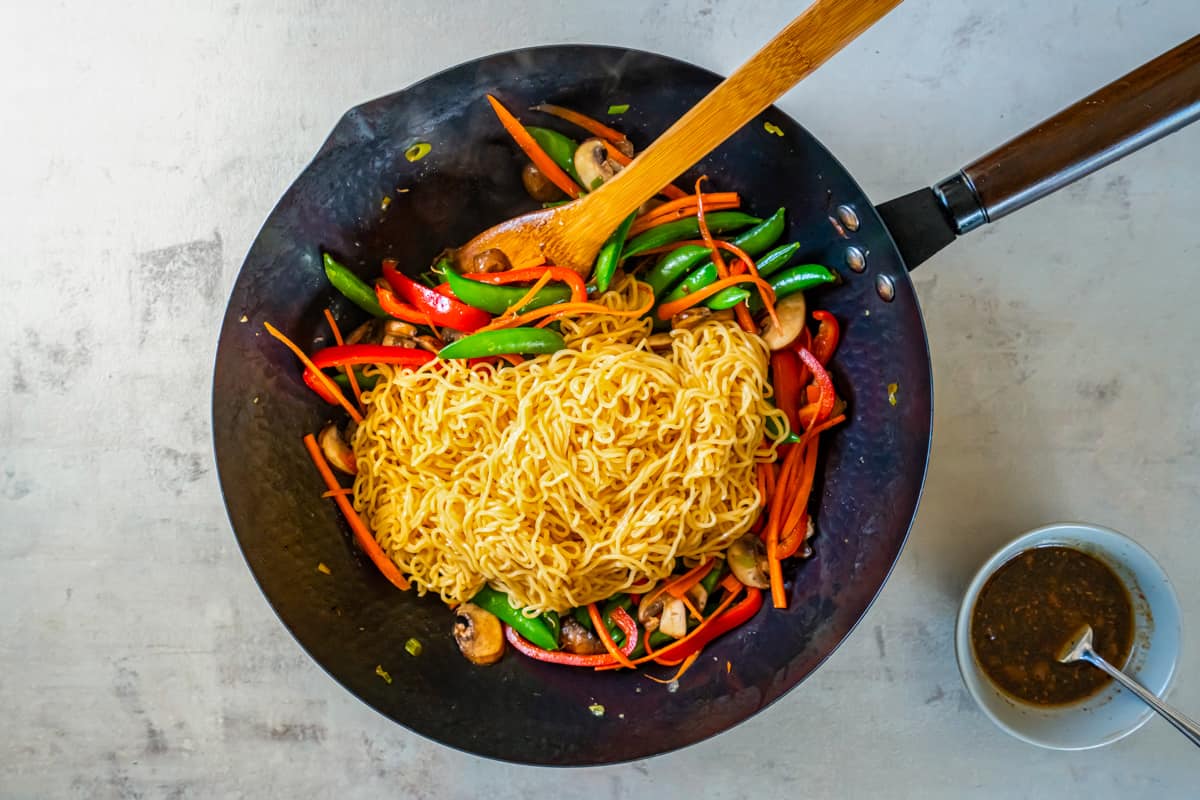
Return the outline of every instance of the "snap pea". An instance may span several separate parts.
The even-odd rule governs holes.
[[[684,245],[672,251],[663,255],[656,264],[647,271],[641,279],[653,288],[656,298],[663,294],[678,278],[687,273],[689,269],[705,260],[710,254],[709,248],[699,245]]]
[[[701,289],[714,282],[718,276],[716,266],[711,261],[692,271],[680,284],[663,298],[661,302],[669,302],[680,299]],[[761,277],[766,276],[779,270],[794,254],[799,248],[799,242],[776,248],[755,263]],[[732,307],[737,302],[728,302],[727,298],[736,293],[746,291],[737,287],[730,287],[712,298],[706,304],[711,308],[716,309]]]
[[[365,391],[374,388],[380,377],[376,375],[366,376],[359,370],[355,370],[355,376],[360,389]],[[331,377],[338,385],[344,389],[350,389],[350,382],[348,376],[344,373],[337,373]]]
[[[562,335],[552,330],[527,327],[483,331],[466,336],[444,347],[437,353],[441,359],[455,359],[472,358],[508,354],[538,354],[555,352],[566,347]]]
[[[455,297],[470,306],[495,314],[503,314],[528,294],[528,287],[490,284],[470,279],[459,274],[444,260],[439,266]],[[562,284],[552,284],[544,287],[517,311],[523,312],[566,301],[571,297],[570,289]]]
[[[602,293],[607,291],[621,258],[621,254],[630,228],[636,215],[636,212],[625,219],[601,249],[593,271],[593,281],[598,292]]]
[[[668,254],[646,274],[644,280],[654,288],[657,298],[691,268],[705,261],[710,252],[708,248],[690,244]],[[768,218],[749,230],[742,232],[730,241],[753,258],[770,248],[783,234],[785,209],[781,208]],[[716,266],[710,261],[688,274],[684,281],[689,285],[686,289],[676,288],[664,302],[678,298],[716,280]],[[704,277],[694,277],[700,272],[704,272]],[[711,220],[714,215],[710,215],[706,218]]]
[[[785,265],[799,248],[799,243],[793,243],[777,248],[765,256],[756,263],[760,276],[765,278],[775,273]],[[737,286],[726,289],[709,299],[705,305],[715,310],[732,307],[746,298],[743,294],[754,297],[758,304],[750,303],[754,311],[761,308],[761,300],[756,293],[751,293]],[[690,280],[691,276],[684,280]]]
[[[725,569],[725,563],[723,560],[717,562],[701,581],[700,584],[708,595],[712,595]]]
[[[713,310],[721,310],[734,307],[739,303],[746,301],[751,297],[751,292],[738,286],[733,286],[725,289],[707,300],[704,304],[709,308]]]
[[[374,289],[362,280],[348,268],[338,262],[329,253],[323,253],[323,260],[324,271],[331,284],[350,301],[371,315],[385,319],[388,315],[384,312],[377,299]]]
[[[561,168],[569,174],[576,183],[581,183],[574,166],[574,154],[579,145],[574,140],[554,130],[535,126],[525,126],[526,130],[553,161]]]
[[[511,605],[507,594],[485,586],[469,601],[494,615],[514,629],[523,637],[535,645],[546,650],[557,650],[559,646],[558,640],[547,623],[540,617],[526,617],[522,610]]]
[[[552,610],[544,612],[541,616],[542,621],[546,623],[547,626],[551,631],[556,641],[560,639],[561,629],[561,622],[560,615],[556,612]]]
[[[660,225],[643,232],[630,241],[622,256],[623,260],[648,250],[682,240],[699,236],[699,223],[695,217],[689,217]],[[711,232],[716,233],[724,233],[760,223],[763,219],[736,211],[722,211],[706,215],[706,221]]]
[[[792,294],[835,281],[837,277],[828,268],[817,264],[804,264],[789,268],[778,274],[768,281],[775,293],[775,297],[777,301]],[[749,307],[752,312],[756,312],[762,308],[761,299],[756,292],[748,302]]]

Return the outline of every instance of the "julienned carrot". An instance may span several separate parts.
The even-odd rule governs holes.
[[[636,669],[635,664],[618,648],[610,633],[595,602],[588,604],[588,614],[597,635],[611,656],[622,666],[632,669]]]
[[[391,583],[401,590],[408,590],[410,585],[395,563],[382,549],[344,494],[339,493],[332,495],[348,523],[358,544],[376,566]],[[334,492],[342,488],[338,482],[312,434],[307,434],[302,441],[329,491]]]
[[[663,224],[689,218],[695,215],[695,210],[694,206],[690,208],[683,208],[652,217],[648,216],[635,220],[628,235],[633,236]],[[740,207],[740,203],[725,201],[706,203],[706,209],[710,212],[732,210]]]
[[[654,660],[671,658],[686,643],[695,638],[709,627],[722,613],[726,611],[744,587],[739,582],[736,589],[728,593],[715,610],[702,622],[684,636],[669,644],[664,646],[653,654],[644,656],[632,661],[635,666]],[[618,665],[596,667],[597,672],[618,668]]]
[[[664,585],[663,590],[677,598],[682,598],[709,573],[716,563],[714,559],[708,559],[677,578],[670,581]]]
[[[529,289],[526,294],[510,307],[510,309],[505,315],[511,314],[516,317],[517,310],[522,308],[534,298],[540,290],[548,284],[552,277],[551,273],[545,271],[534,283]]]
[[[716,245],[719,249],[724,249],[734,254],[737,258],[753,276],[760,277],[755,261],[741,248],[731,243],[718,241]],[[768,316],[777,327],[781,327],[781,325],[774,306],[773,299],[760,292],[761,299]]]
[[[633,161],[630,157],[626,155],[611,143],[607,141],[605,143],[606,150],[610,159],[623,166],[627,166]],[[685,198],[687,193],[672,184],[668,184],[661,189],[658,193],[673,199]]]
[[[706,221],[704,196],[701,191],[701,185],[708,177],[702,175],[696,181],[695,185],[696,201],[696,213],[699,231],[703,240],[712,252],[712,259],[720,279],[725,279],[730,277],[729,269],[720,250],[715,241]],[[736,304],[734,312],[739,324],[745,332],[752,333],[757,330],[744,302]]]
[[[573,199],[579,197],[580,189],[570,176],[555,163],[538,144],[512,113],[492,95],[488,93],[487,98],[504,128],[540,171],[560,189]]]
[[[550,274],[550,279],[566,283],[572,292],[571,302],[586,302],[587,292],[586,285],[581,275],[573,269],[547,265],[536,267],[510,270],[502,272],[486,273],[464,273],[463,277],[480,282],[497,285],[538,280],[544,272]]]
[[[625,143],[629,141],[626,135],[596,120],[581,113],[554,104],[542,104],[531,107],[531,110],[543,112],[573,124],[612,144]]]
[[[324,387],[348,413],[355,422],[363,422],[363,416],[345,396],[340,387],[320,369],[316,367],[306,354],[293,342],[270,323],[263,323],[268,333],[288,347],[304,365],[310,371],[314,374]]]
[[[352,495],[354,491],[352,487],[345,487],[324,492],[321,496],[324,499],[329,499],[339,495],[344,496]]]
[[[669,320],[675,315],[704,301],[728,287],[750,282],[773,296],[773,289],[763,280],[747,274],[720,279],[697,291],[676,300],[660,305],[657,312],[659,319],[664,320]]]
[[[346,370],[349,383],[358,407],[361,411],[363,407],[360,389],[355,372],[351,367]],[[324,314],[333,334],[336,344],[341,347],[344,343],[344,339],[330,309],[326,308]]]
[[[676,682],[687,672],[700,656],[701,651],[697,651],[684,659],[677,672],[670,679],[661,679],[647,674],[643,676],[660,684],[671,684]],[[658,662],[666,665],[668,662]]]
[[[565,303],[548,306],[530,311],[507,320],[495,319],[491,324],[479,330],[488,330],[525,325],[535,320],[546,318],[558,319],[565,316],[584,313],[599,314],[604,314],[621,317],[640,317],[647,313],[653,305],[653,297],[645,305],[639,308],[626,311],[616,310],[597,303]]]
[[[655,208],[643,215],[638,219],[652,219],[679,210],[694,211],[700,196],[695,194],[685,194],[683,197],[673,200]],[[728,202],[740,205],[740,196],[735,192],[713,192],[702,195],[706,207],[716,203],[723,203]]]
[[[773,606],[778,609],[787,609],[786,591],[784,586],[780,559],[778,555],[778,536],[776,532],[768,538],[767,547],[769,582]]]
[[[806,514],[815,476],[819,440],[815,438],[808,441],[805,448],[804,462],[798,473],[796,487],[793,492],[789,487],[788,492],[790,496],[788,509],[780,526],[778,556],[781,560],[790,557],[799,549],[804,540],[803,520]]]

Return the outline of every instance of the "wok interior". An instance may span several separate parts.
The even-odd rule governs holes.
[[[356,550],[299,441],[337,413],[304,388],[293,358],[260,332],[268,320],[308,347],[327,335],[321,313],[330,304],[347,327],[361,317],[325,283],[319,254],[326,249],[370,279],[386,256],[412,268],[424,266],[444,247],[464,242],[488,225],[535,207],[519,181],[523,158],[494,120],[483,94],[494,91],[527,121],[585,138],[568,127],[522,110],[535,102],[555,102],[611,122],[642,148],[718,82],[709,72],[660,56],[610,48],[563,46],[506,53],[466,64],[347,113],[317,157],[275,208],[248,256],[231,298],[220,340],[214,387],[214,427],[219,473],[233,527],[253,573],[281,619],[323,668],[366,703],[418,733],[475,753],[527,763],[572,764],[604,763],[648,756],[700,740],[741,721],[794,686],[828,655],[865,611],[900,553],[926,471],[931,403],[927,346],[915,297],[890,239],[859,188],[823,147],[787,117],[772,108],[677,183],[687,187],[703,171],[715,189],[739,191],[746,209],[762,217],[786,205],[789,227],[785,240],[803,243],[796,263],[821,262],[843,275],[843,284],[810,294],[810,307],[830,309],[842,323],[844,338],[830,370],[849,405],[850,424],[826,437],[819,472],[815,557],[789,571],[796,579],[788,611],[765,608],[752,623],[713,644],[674,693],[633,674],[599,673],[538,663],[511,653],[494,667],[474,667],[460,656],[450,634],[452,615],[438,600],[395,591]],[[831,208],[851,203],[863,224],[844,239],[830,223]],[[869,253],[869,270],[861,276],[844,267],[848,243]],[[887,304],[875,294],[874,279],[883,273],[896,281],[896,299]],[[410,163],[404,152],[417,141],[432,145],[427,157]],[[414,659],[403,647],[409,637],[422,641],[423,653]],[[630,111],[610,119],[607,107],[628,103]],[[782,138],[764,131],[764,120],[784,130]],[[888,384],[896,384],[898,403],[889,402]]]

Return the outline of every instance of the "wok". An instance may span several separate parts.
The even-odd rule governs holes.
[[[843,325],[843,340],[830,369],[849,404],[850,422],[829,435],[820,461],[815,556],[787,572],[790,606],[785,612],[764,608],[751,623],[715,642],[673,693],[635,674],[599,673],[544,664],[511,653],[494,667],[476,668],[461,656],[450,634],[452,616],[439,601],[396,591],[356,549],[299,441],[337,413],[304,387],[295,358],[262,332],[268,320],[308,348],[329,344],[321,310],[329,305],[351,325],[358,314],[325,282],[319,254],[328,250],[370,279],[386,256],[404,265],[425,265],[443,247],[464,242],[490,224],[533,208],[520,183],[521,158],[482,98],[493,91],[515,109],[550,101],[602,118],[610,102],[630,104],[619,124],[643,148],[720,81],[719,76],[687,63],[652,53],[600,46],[549,46],[502,53],[466,63],[349,111],[270,215],[244,261],[221,330],[214,375],[213,414],[216,460],[229,518],[250,569],[280,619],[314,660],[353,695],[417,733],[472,753],[516,762],[553,765],[602,764],[650,756],[700,741],[745,720],[797,685],[828,657],[868,609],[899,556],[915,514],[930,452],[932,393],[928,346],[909,271],[964,231],[1004,214],[1194,119],[1200,112],[1200,36],[980,160],[951,179],[875,208],[835,157],[799,124],[773,107],[698,165],[681,185],[706,172],[713,187],[737,191],[760,214],[788,207],[787,241],[802,242],[801,259],[828,264],[841,275],[840,285],[811,293],[811,306],[830,309]],[[429,156],[411,163],[403,154],[416,141],[432,145]],[[404,652],[409,637],[424,644],[419,658]],[[784,136],[766,135],[764,122],[778,126]],[[577,136],[548,118],[536,122]]]

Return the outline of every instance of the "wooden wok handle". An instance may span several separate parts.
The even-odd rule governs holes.
[[[1009,214],[1169,134],[1200,118],[1200,35],[1197,35],[974,161],[933,189],[960,234]]]

